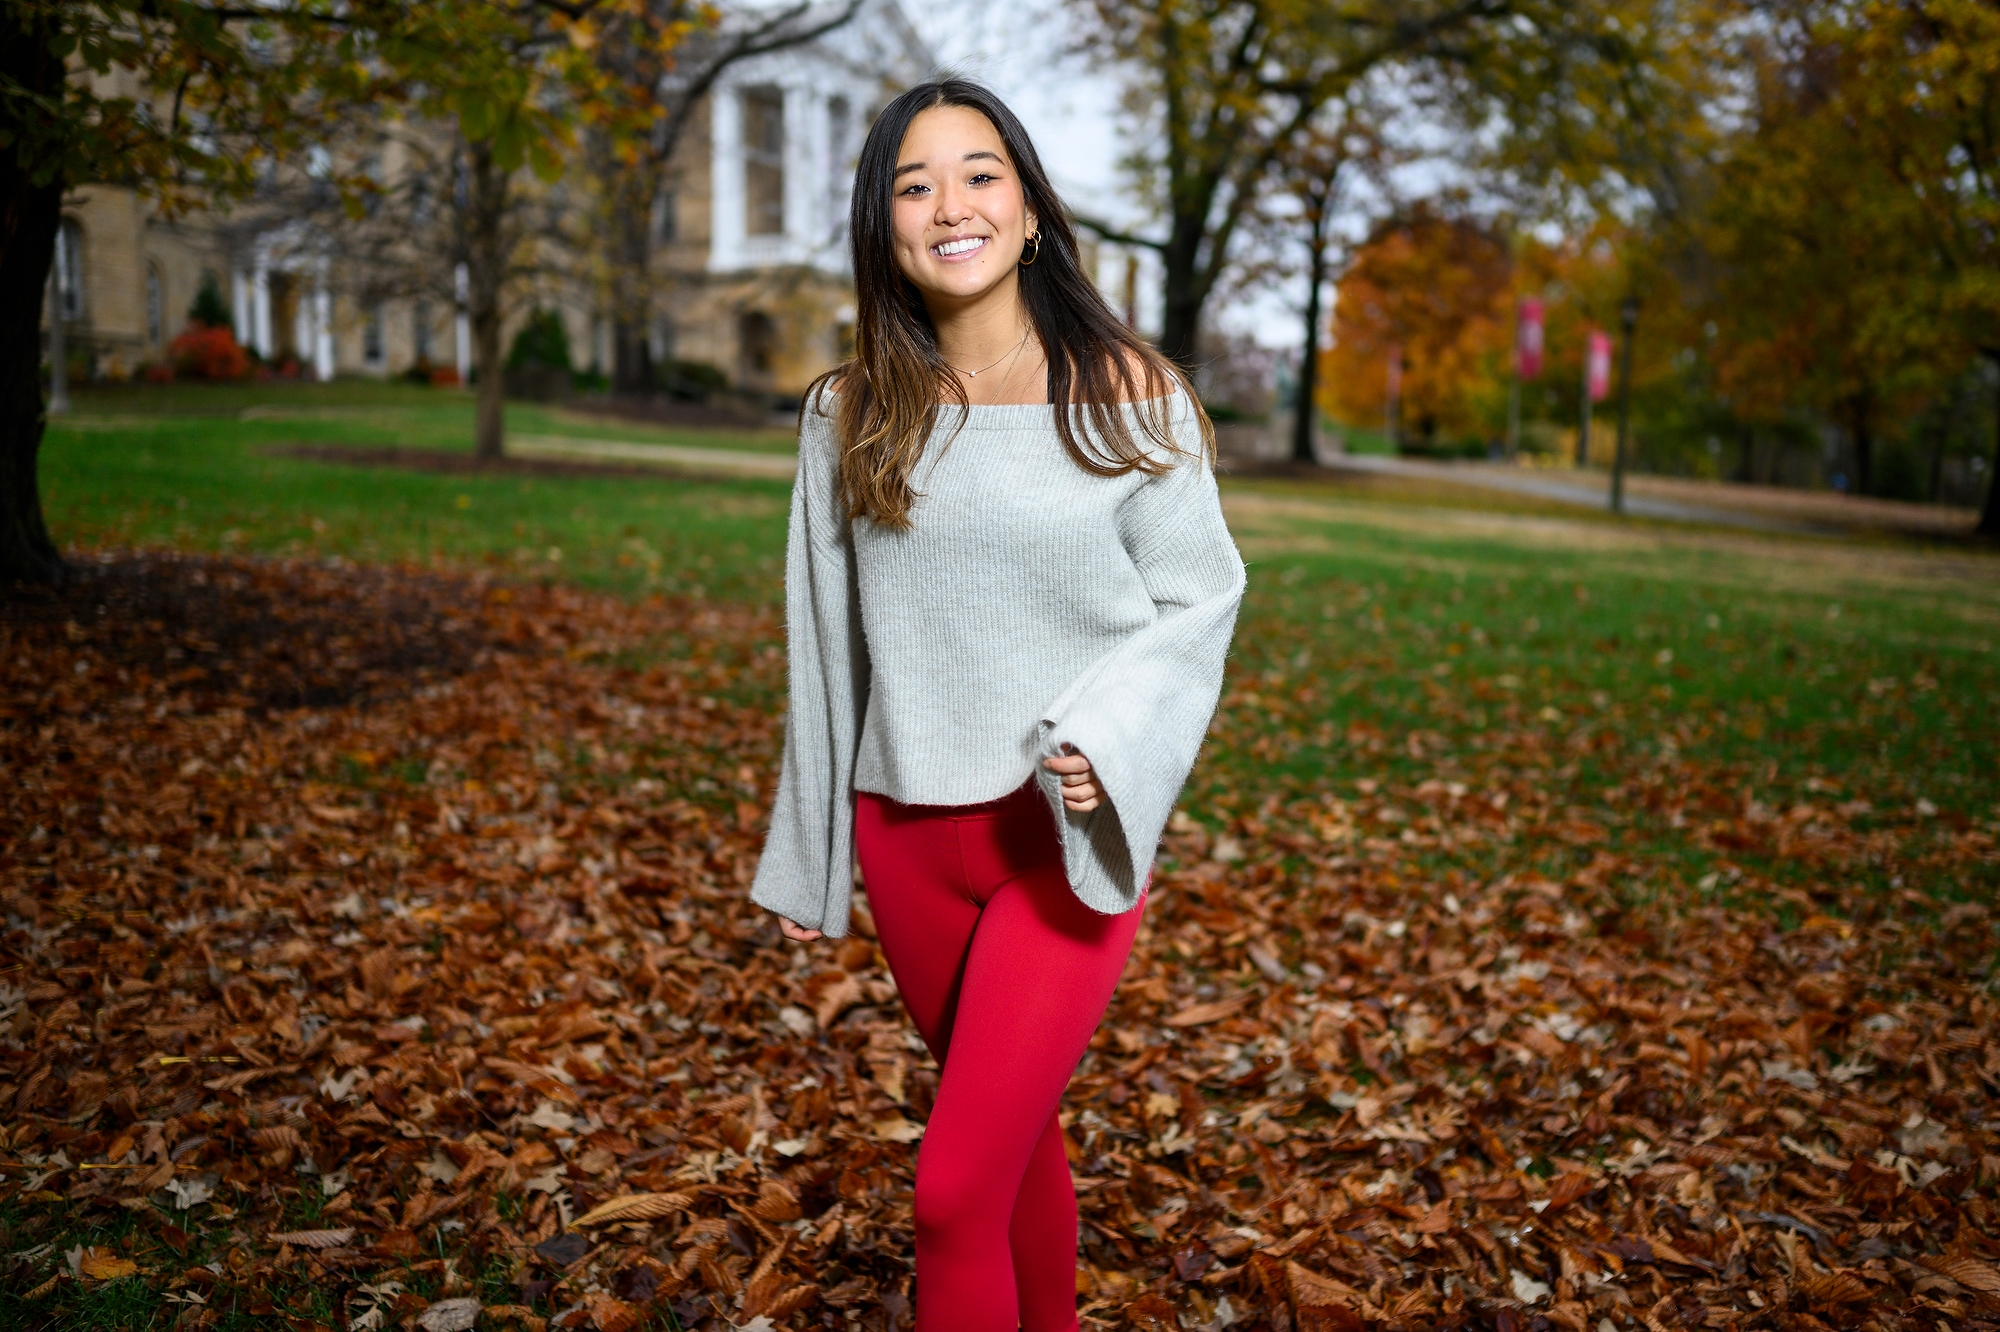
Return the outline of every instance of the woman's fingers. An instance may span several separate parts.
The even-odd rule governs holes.
[[[1065,807],[1076,812],[1088,812],[1098,807],[1102,796],[1094,771],[1086,756],[1072,752],[1044,759],[1044,767],[1059,775]]]
[[[1066,807],[1077,812],[1087,812],[1097,807],[1102,794],[1096,783],[1094,772],[1074,779],[1064,778],[1062,793]]]
[[[824,936],[822,931],[803,927],[790,919],[780,916],[779,921],[782,933],[786,938],[800,942],[811,942],[821,940]]]

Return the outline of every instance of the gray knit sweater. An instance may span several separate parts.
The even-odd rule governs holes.
[[[1172,401],[1172,436],[1187,452],[1168,473],[1096,477],[1079,468],[1062,447],[1048,405],[947,408],[911,479],[918,497],[903,532],[844,515],[831,393],[805,410],[790,520],[786,577],[790,707],[777,801],[751,895],[756,903],[835,938],[848,932],[854,791],[874,792],[911,805],[962,805],[998,799],[1036,777],[1061,832],[1068,880],[1080,901],[1103,913],[1124,912],[1138,901],[1162,832],[1215,708],[1245,572],[1222,518],[1214,477],[1200,458],[1198,425],[1184,394]],[[1108,800],[1088,815],[1064,810],[1058,779],[1040,764],[1069,744],[1090,760]]]

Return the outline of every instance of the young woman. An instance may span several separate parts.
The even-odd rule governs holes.
[[[1057,1107],[1128,958],[1158,840],[1212,715],[1244,578],[1209,469],[1214,434],[1182,377],[1115,318],[1080,267],[1074,235],[1019,121],[985,88],[952,78],[907,91],[875,120],[860,157],[850,220],[858,303],[857,356],[807,393],[786,565],[791,705],[778,796],[752,895],[795,941],[845,934],[857,852],[881,944],[909,1013],[943,1071],[916,1168],[917,1332],[1057,1332],[1075,1328],[1076,1209]]]

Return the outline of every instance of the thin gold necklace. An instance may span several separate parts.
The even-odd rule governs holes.
[[[1030,330],[1024,329],[1020,341],[1013,347],[989,364],[976,370],[967,371],[954,366],[952,368],[969,379],[975,379],[981,374],[993,368],[1012,355],[1017,354],[1024,345],[1028,338]]]
[[[1024,353],[1028,337],[1024,336],[1022,342],[1016,346],[1011,358],[1007,361],[1008,371],[999,382],[1000,386],[996,391],[1003,395],[1011,381],[1013,375],[1018,368],[1019,358]]]

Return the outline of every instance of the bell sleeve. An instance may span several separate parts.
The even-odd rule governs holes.
[[[789,673],[787,723],[778,791],[750,896],[755,903],[834,938],[847,934],[852,883],[853,785],[860,721],[865,714],[870,675],[867,647],[860,620],[856,563],[849,522],[839,493],[833,424],[816,401],[805,409],[789,520],[785,584]]]
[[[1139,902],[1162,832],[1196,757],[1219,699],[1224,665],[1245,583],[1245,569],[1223,519],[1213,473],[1197,453],[1139,487],[1120,510],[1120,537],[1154,603],[1156,618],[1089,666],[1043,714],[1038,735],[1040,758],[1055,756],[1070,746],[1090,760],[1106,799],[1088,814],[1063,807],[1059,777],[1037,763],[1036,773],[1061,829],[1066,870],[1078,898],[1101,913],[1123,913]]]

